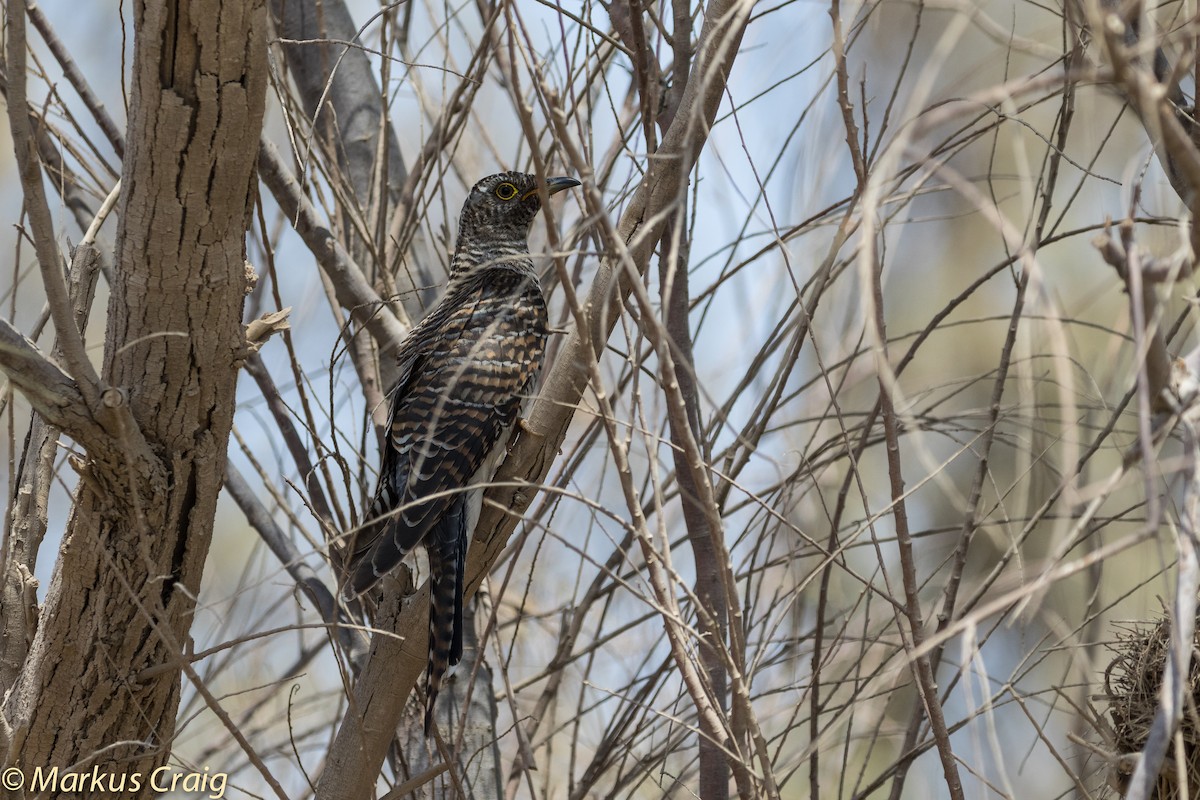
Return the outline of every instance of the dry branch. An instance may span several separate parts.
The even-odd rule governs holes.
[[[395,351],[407,331],[406,326],[397,319],[393,311],[378,295],[367,280],[363,271],[321,219],[280,157],[277,148],[270,140],[262,138],[258,160],[259,176],[271,191],[281,209],[297,230],[334,286],[339,302],[351,312],[352,317],[371,333],[385,353]]]
[[[99,379],[85,352],[81,336],[73,321],[70,300],[63,269],[63,259],[55,242],[54,227],[44,189],[36,139],[30,124],[26,94],[26,42],[25,31],[26,3],[22,0],[6,3],[7,21],[6,66],[8,70],[8,102],[6,106],[22,188],[36,246],[42,281],[68,369],[76,380],[81,393],[90,408],[98,408],[101,389]]]
[[[76,383],[67,373],[46,358],[35,345],[5,320],[0,319],[0,368],[4,371],[12,385],[24,395],[34,409],[49,422],[80,442],[100,444],[100,432]]]

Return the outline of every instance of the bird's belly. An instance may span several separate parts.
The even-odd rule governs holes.
[[[485,458],[482,464],[468,482],[468,486],[475,487],[468,494],[466,528],[470,540],[474,538],[475,531],[482,508],[483,499],[487,484],[492,480],[499,466],[506,454],[509,441],[513,426],[510,426],[502,431],[497,443]]]

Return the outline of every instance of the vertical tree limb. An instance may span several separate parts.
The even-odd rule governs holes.
[[[117,771],[147,773],[165,762],[173,738],[181,672],[172,644],[187,641],[221,484],[234,408],[237,366],[245,351],[240,312],[246,291],[245,233],[266,89],[265,0],[195,0],[191,2],[134,3],[135,51],[115,276],[110,297],[103,374],[107,388],[99,400],[113,420],[113,447],[89,446],[68,527],[40,625],[20,675],[2,708],[13,738],[4,763],[25,768],[95,764]],[[129,676],[164,662],[174,667],[138,684]]]

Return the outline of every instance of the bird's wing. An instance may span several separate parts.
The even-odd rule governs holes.
[[[397,565],[424,537],[465,488],[514,419],[541,366],[546,334],[546,309],[536,280],[507,269],[485,270],[456,286],[419,327],[420,342],[407,377],[394,396],[377,504],[396,510],[389,525],[377,527],[376,536],[355,545],[353,590],[360,593]]]
[[[343,560],[352,572],[363,560],[378,541],[392,520],[392,511],[400,504],[393,477],[404,466],[391,442],[391,437],[386,436],[382,447],[380,473],[375,496],[363,518],[361,527],[350,533],[344,545]],[[432,313],[420,323],[412,328],[400,347],[397,357],[399,377],[386,396],[391,412],[389,416],[389,428],[396,409],[411,390],[413,377],[422,371],[430,337],[427,330]]]

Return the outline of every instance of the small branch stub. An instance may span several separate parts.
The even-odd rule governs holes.
[[[127,405],[128,401],[128,393],[123,389],[116,387],[108,387],[102,392],[101,401],[105,408],[114,409]]]

